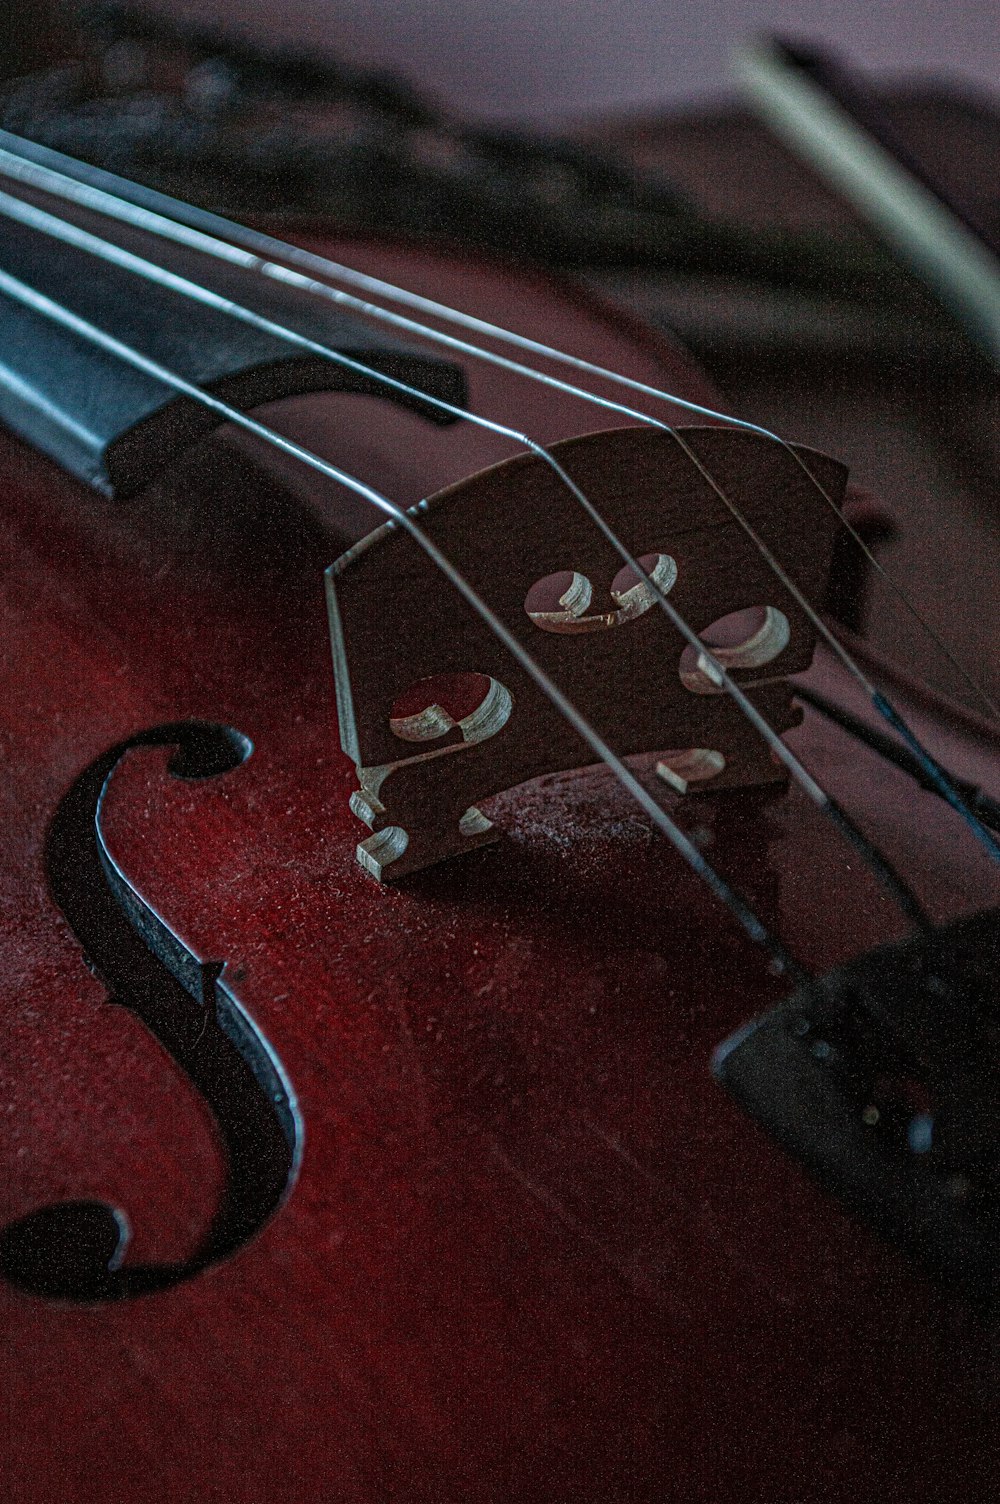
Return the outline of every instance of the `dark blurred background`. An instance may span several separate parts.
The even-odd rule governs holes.
[[[261,39],[325,49],[358,63],[403,71],[426,90],[470,114],[547,121],[593,111],[669,106],[731,95],[729,56],[733,41],[762,31],[790,32],[849,51],[878,75],[943,78],[989,90],[997,87],[1000,56],[1000,9],[979,0],[796,0],[704,0],[699,6],[661,0],[632,0],[619,6],[604,0],[422,0],[157,0],[149,8],[198,24],[241,25]],[[4,14],[22,16],[25,31],[34,32],[42,6],[5,0]]]

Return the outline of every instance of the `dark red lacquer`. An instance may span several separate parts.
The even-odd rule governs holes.
[[[363,829],[346,808],[354,773],[338,749],[321,574],[359,525],[355,507],[288,494],[245,448],[219,437],[185,458],[156,490],[119,505],[89,494],[9,437],[0,445],[4,910],[0,1222],[6,1227],[53,1203],[99,1201],[125,1212],[133,1232],[121,1270],[158,1269],[152,1294],[110,1283],[84,1300],[4,1283],[4,1496],[12,1500],[427,1501],[897,1501],[992,1498],[997,1452],[991,1341],[982,1325],[841,1212],[718,1090],[708,1068],[714,1046],[788,990],[601,769],[556,776],[503,797],[494,813],[504,841],[390,888],[364,877],[353,857]],[[87,970],[84,932],[107,899],[99,870],[74,848],[72,790],[109,749],[154,727],[193,720],[234,728],[255,746],[249,759],[200,780],[173,776],[169,746],[135,746],[111,775],[102,816],[108,855],[151,911],[253,1019],[293,1084],[306,1140],[298,1182],[275,1214],[287,1143],[261,1100],[223,1080],[233,1165],[205,1105],[225,1063],[199,1087],[174,1056],[199,1061],[197,1031],[163,1048],[141,1017],[184,1031],[139,952],[122,952],[109,1004],[106,948]],[[768,791],[688,804],[682,819],[802,961],[821,971],[903,930],[890,901],[802,796]],[[1000,877],[945,806],[811,711],[789,742],[895,861],[939,921],[999,901]],[[401,280],[695,397],[709,393],[678,356],[616,318],[522,279],[423,255],[383,251],[377,265]],[[468,429],[442,436],[365,398],[330,398],[309,417],[324,451],[408,502],[504,453]],[[950,768],[999,793],[993,736],[901,682],[896,700]],[[568,402],[526,407],[526,396],[472,370],[472,400],[548,439],[599,425]],[[808,682],[860,714],[860,694],[823,653]],[[247,1224],[218,1263],[204,1249],[228,1196]]]

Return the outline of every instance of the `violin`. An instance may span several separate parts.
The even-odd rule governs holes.
[[[997,728],[931,693],[822,614],[823,594],[851,528],[839,462],[732,421],[684,353],[612,308],[530,273],[426,248],[247,230],[5,134],[0,141],[0,291],[7,334],[0,373],[5,765],[0,1291],[6,1332],[4,1482],[9,1499],[846,1501],[991,1498],[997,1449],[990,1313],[996,1258]]]

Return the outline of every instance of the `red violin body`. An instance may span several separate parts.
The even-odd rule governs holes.
[[[10,1500],[408,1501],[899,1501],[991,1498],[999,1453],[990,1326],[853,1220],[720,1091],[709,1068],[717,1044],[790,991],[602,767],[550,776],[496,801],[501,842],[385,887],[355,862],[354,771],[338,742],[321,572],[363,528],[358,503],[288,493],[248,449],[218,436],[187,454],[152,488],[124,502],[102,499],[5,434],[0,442],[4,891],[0,1223],[7,1228],[54,1204],[106,1203],[129,1221],[119,1267],[90,1288],[29,1258],[0,1287],[5,1339],[3,1492]],[[820,973],[904,931],[901,918],[854,853],[799,793],[766,789],[687,801],[679,818],[803,963]],[[897,866],[939,923],[1000,902],[1000,875],[945,804],[812,710],[787,741]],[[526,279],[429,255],[350,248],[402,283],[697,399],[711,394],[679,356],[617,318]],[[366,397],[330,397],[297,418],[321,451],[405,503],[510,452],[462,424],[444,437]],[[949,769],[1000,795],[996,740],[983,725],[897,680],[895,701]],[[547,440],[599,426],[570,399],[510,394],[498,376],[470,373],[472,403]],[[188,725],[233,728],[245,740],[228,764],[176,777]],[[265,1065],[246,1081],[217,1025],[222,988]],[[861,717],[865,699],[824,650],[804,681]],[[108,914],[108,883],[131,895],[130,939]],[[182,1009],[168,989],[187,965],[205,985]],[[103,786],[100,851],[86,833]]]

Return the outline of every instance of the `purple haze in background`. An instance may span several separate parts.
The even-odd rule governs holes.
[[[733,45],[761,33],[775,32],[836,46],[852,61],[879,74],[932,76],[995,94],[1000,83],[1000,6],[989,0],[802,0],[792,5],[776,0],[705,0],[699,4],[668,0],[493,0],[216,0],[158,0],[165,10],[206,22],[240,23],[247,31],[281,40],[299,39],[367,65],[386,67],[408,75],[418,86],[466,113],[529,120],[717,99],[733,92],[728,61]]]

